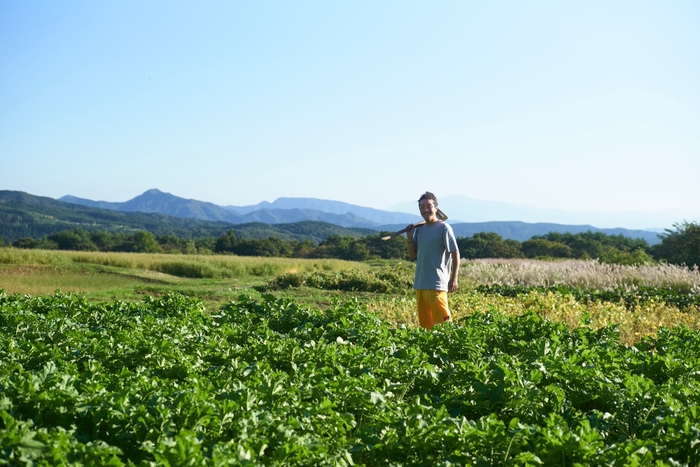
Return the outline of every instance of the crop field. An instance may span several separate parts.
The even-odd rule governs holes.
[[[257,258],[34,252],[33,258],[10,249],[0,250],[0,360],[0,465],[212,465],[332,465],[397,466],[404,465],[585,466],[700,465],[700,308],[698,271],[662,265],[614,268],[591,262],[470,262],[462,264],[460,290],[449,298],[455,320],[428,333],[415,325],[415,305],[410,288],[411,264],[283,261]],[[193,267],[161,271],[163,262],[178,260]]]

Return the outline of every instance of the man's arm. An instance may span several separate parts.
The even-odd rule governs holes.
[[[416,248],[413,242],[413,232],[416,226],[412,224],[407,226],[406,230],[407,240],[407,250],[408,254],[411,259],[415,259],[417,256]]]
[[[460,263],[459,251],[454,251],[450,253],[451,257],[451,271],[450,278],[448,284],[448,292],[452,293],[456,291],[458,287],[458,278]]]

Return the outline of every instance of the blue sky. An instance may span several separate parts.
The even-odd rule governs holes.
[[[315,197],[384,209],[415,199],[427,189],[441,197],[454,195],[568,211],[656,212],[674,209],[688,220],[700,220],[700,1],[493,1],[418,2],[146,1],[2,1],[0,7],[0,188],[57,198],[67,194],[96,200],[125,201],[151,188],[222,205],[248,205],[283,197]]]

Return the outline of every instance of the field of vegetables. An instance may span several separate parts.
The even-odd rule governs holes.
[[[0,293],[0,465],[325,466],[438,466],[461,465],[496,466],[652,465],[695,466],[700,464],[700,332],[683,327],[665,329],[630,346],[621,344],[619,326],[575,327],[544,319],[533,310],[514,317],[493,310],[472,313],[432,331],[389,323],[352,298],[338,300],[323,311],[268,294],[258,299],[243,296],[216,310],[206,310],[200,301],[176,293],[134,301],[95,302],[74,294],[28,295]],[[517,289],[484,290],[484,293],[523,293]],[[693,303],[687,313],[698,313]]]

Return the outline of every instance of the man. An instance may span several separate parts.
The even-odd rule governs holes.
[[[417,258],[414,281],[418,306],[419,322],[422,327],[429,330],[435,325],[451,320],[451,316],[448,307],[447,292],[456,292],[458,285],[459,259],[459,252],[455,236],[451,226],[437,218],[438,203],[434,194],[427,192],[418,199],[420,213],[426,223],[418,226],[411,225],[407,226],[407,248],[409,256],[413,259]]]

